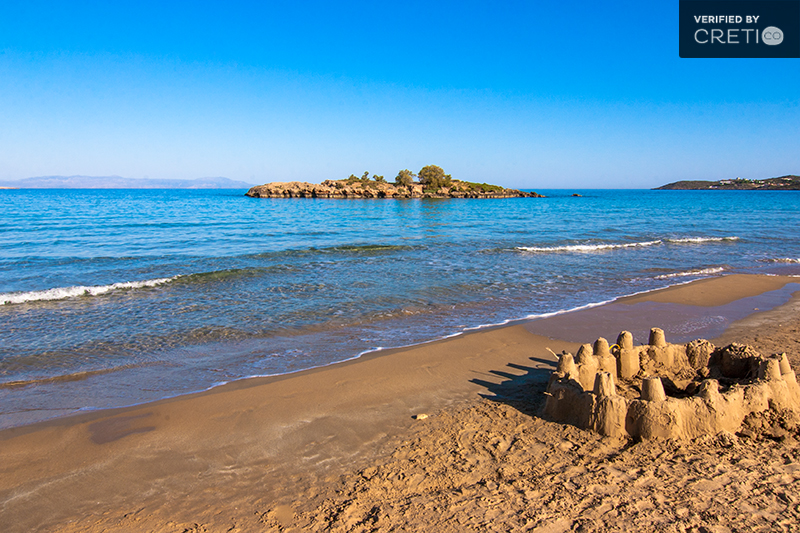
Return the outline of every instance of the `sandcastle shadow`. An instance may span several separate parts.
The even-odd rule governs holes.
[[[501,370],[491,370],[490,373],[505,379],[499,383],[478,378],[469,381],[485,388],[486,392],[478,395],[488,400],[508,405],[529,416],[540,416],[546,399],[545,393],[549,379],[557,363],[549,359],[529,357],[538,366],[529,366],[512,363],[507,363],[507,368],[523,372],[522,374]]]

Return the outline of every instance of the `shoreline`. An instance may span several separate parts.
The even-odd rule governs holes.
[[[221,525],[223,511],[214,495],[220,493],[250,509],[236,520],[269,502],[285,502],[308,490],[321,494],[342,474],[376,459],[396,437],[408,434],[424,423],[411,417],[431,413],[435,425],[438,412],[456,409],[497,393],[507,380],[534,388],[547,380],[556,360],[547,351],[574,350],[595,338],[563,339],[541,334],[596,324],[604,314],[611,318],[600,326],[617,334],[632,316],[661,328],[657,318],[671,314],[677,305],[713,301],[712,309],[765,294],[798,283],[797,278],[785,276],[731,275],[683,283],[588,309],[531,321],[490,327],[410,347],[384,349],[331,365],[275,376],[237,380],[208,390],[128,407],[90,411],[0,431],[0,502],[0,520],[9,531],[48,527],[67,532],[73,520],[77,530],[107,525],[134,510],[143,522],[125,526],[135,530],[188,520],[194,512],[205,523]],[[737,328],[744,321],[780,315],[782,308],[798,308],[798,296],[767,311],[752,311],[727,329]],[[627,313],[608,313],[613,305],[627,309]],[[644,316],[636,305],[651,306]],[[48,501],[47,512],[41,511],[41,501]]]
[[[569,335],[556,336],[546,335],[543,330],[550,331],[564,329],[560,324],[553,325],[552,318],[574,326],[575,322],[596,323],[598,316],[582,316],[593,310],[605,312],[615,304],[630,305],[645,303],[677,304],[687,301],[689,305],[707,307],[719,307],[745,298],[762,295],[766,292],[779,291],[790,285],[796,284],[798,288],[789,288],[788,292],[800,291],[800,275],[746,274],[726,274],[681,282],[657,289],[641,291],[587,304],[572,308],[507,320],[494,324],[483,324],[441,337],[406,345],[368,349],[346,359],[304,369],[265,375],[251,375],[229,381],[216,383],[204,389],[131,404],[107,408],[83,408],[73,413],[22,425],[0,428],[0,441],[3,432],[52,423],[73,418],[113,412],[121,412],[163,402],[212,393],[218,389],[222,392],[228,388],[239,389],[267,384],[296,376],[323,371],[329,368],[390,355],[396,352],[421,348],[466,336],[517,326],[521,326],[532,333],[542,335],[554,340],[565,340]],[[706,284],[732,279],[745,279],[748,283],[747,288],[723,294],[717,291],[714,300],[707,305],[702,302],[703,292],[696,289]],[[755,309],[746,315],[771,311],[788,303],[788,297],[786,302],[778,303],[769,309]],[[666,328],[665,332],[673,338],[675,333]],[[730,292],[731,284],[725,283],[725,290]],[[613,322],[622,323],[622,319],[616,317]],[[635,339],[644,343],[642,335]],[[649,309],[650,316],[656,311]],[[674,309],[658,310],[670,312]],[[571,342],[580,343],[580,339]],[[651,317],[645,320],[651,322]]]
[[[272,374],[246,376],[234,380],[216,383],[204,389],[121,406],[106,408],[83,408],[74,413],[27,424],[0,429],[0,435],[4,431],[53,422],[86,414],[125,410],[186,397],[210,393],[219,388],[232,387],[239,388],[240,383],[252,380],[258,384],[267,383],[306,373],[322,371],[331,367],[389,355],[395,352],[416,349],[469,335],[500,329],[522,326],[532,332],[539,330],[537,326],[542,320],[548,330],[553,330],[551,319],[563,319],[572,324],[578,316],[578,322],[594,322],[597,317],[584,318],[581,314],[598,309],[605,311],[616,304],[631,305],[646,302],[650,303],[679,304],[683,302],[693,306],[718,307],[743,299],[761,295],[766,292],[779,291],[794,283],[798,288],[789,288],[788,293],[800,289],[800,275],[750,274],[725,274],[695,280],[683,281],[661,288],[636,292],[571,308],[519,318],[509,319],[496,323],[473,326],[445,336],[406,345],[368,349],[346,359],[308,368]],[[696,290],[706,284],[733,279],[747,280],[747,288],[722,294],[718,290],[713,301],[703,302],[704,291]],[[784,305],[786,301],[775,304],[769,309],[755,309],[746,315],[765,312]],[[727,283],[724,290],[730,291],[731,284]],[[547,336],[554,339],[558,337]]]
[[[528,323],[581,312],[591,309],[610,305],[640,296],[667,290],[684,285],[725,276],[724,275],[685,281],[679,281],[661,288],[634,292],[599,301],[581,305],[571,308],[503,320],[499,322],[467,327],[459,331],[431,339],[396,346],[369,348],[347,358],[297,370],[267,374],[255,374],[243,376],[235,379],[213,383],[204,388],[170,394],[161,397],[128,403],[122,405],[98,407],[86,406],[66,414],[58,414],[51,417],[20,423],[11,424],[0,427],[0,431],[101,411],[139,407],[150,403],[208,392],[216,388],[245,380],[281,377],[311,370],[322,369],[339,364],[358,360],[365,356],[389,350],[411,349],[473,333],[517,325],[524,325]],[[16,381],[0,384],[0,389],[24,387],[41,383],[51,383],[89,378],[95,375],[112,374],[120,370],[113,368],[57,376],[49,378],[26,381]],[[172,281],[183,276],[178,275],[168,278],[162,278],[133,282],[119,283],[114,285],[135,285],[150,286]],[[106,289],[113,286],[100,287],[71,287],[68,289]],[[770,274],[760,274],[755,276],[775,277]],[[33,294],[46,293],[50,291],[38,291]]]
[[[759,287],[776,290],[781,283],[769,279],[796,278],[800,284],[800,275],[750,274],[724,274],[686,281],[679,281],[661,288],[640,291],[582,305],[572,308],[537,314],[530,314],[520,318],[507,319],[500,322],[467,327],[459,331],[432,339],[396,346],[370,348],[344,359],[302,369],[270,374],[253,374],[226,381],[221,381],[200,389],[180,392],[159,397],[110,407],[83,407],[70,413],[57,415],[47,418],[0,427],[1,431],[92,413],[140,407],[152,403],[204,393],[246,380],[279,378],[313,370],[319,370],[389,351],[411,349],[478,332],[518,325],[526,326],[529,331],[551,337],[536,326],[541,321],[561,317],[569,323],[573,314],[586,313],[593,309],[602,308],[604,313],[615,310],[616,304],[627,304],[645,301],[659,301],[661,291],[671,291],[685,285],[698,286],[707,281],[734,276],[743,276],[749,279],[760,279]],[[22,387],[44,382],[72,381],[73,375],[68,375],[28,382],[11,382],[0,385],[0,388],[9,388]],[[109,369],[95,372],[80,372],[79,376],[115,373],[118,369]],[[594,323],[599,320],[596,316],[581,321]],[[663,315],[666,311],[649,309],[648,313],[656,312]],[[596,337],[610,334],[606,333],[599,334],[583,332]],[[552,322],[545,322],[552,333]],[[636,338],[641,338],[647,334],[640,333]],[[153,281],[164,281],[159,279],[141,283],[149,283]],[[749,296],[755,295],[751,288]],[[165,279],[172,280],[181,276]],[[675,334],[666,328],[669,334]],[[740,296],[746,296],[741,291]]]

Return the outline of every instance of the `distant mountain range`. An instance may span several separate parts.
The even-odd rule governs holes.
[[[659,187],[653,190],[800,190],[800,176],[794,175],[788,175],[786,176],[778,177],[760,180],[754,180],[739,178],[715,181],[680,181],[672,183]]]
[[[187,180],[175,179],[145,179],[125,178],[118,176],[50,176],[34,177],[12,181],[0,181],[0,187],[7,188],[42,189],[56,188],[77,189],[224,189],[228,188],[249,189],[253,184],[221,177],[212,177]]]

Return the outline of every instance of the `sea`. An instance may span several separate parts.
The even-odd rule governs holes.
[[[43,190],[0,190],[0,428],[19,426],[87,410],[124,406],[195,392],[243,378],[284,374],[352,359],[372,351],[422,343],[489,326],[561,313],[614,300],[622,296],[729,273],[800,274],[800,191],[546,190],[546,198],[488,199],[253,199],[242,190]]]

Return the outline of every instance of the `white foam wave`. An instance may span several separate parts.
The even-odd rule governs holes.
[[[167,278],[161,278],[141,281],[123,282],[100,286],[75,286],[54,288],[41,291],[37,291],[6,293],[0,293],[0,305],[25,303],[30,302],[59,300],[84,296],[95,296],[105,294],[117,290],[128,290],[149,287],[153,287],[173,281],[181,276],[175,276]]]
[[[583,253],[588,253],[618,249],[646,247],[667,243],[672,244],[699,244],[739,240],[739,237],[733,236],[726,237],[694,237],[672,238],[660,239],[648,241],[629,243],[585,244],[567,245],[544,247],[528,247],[524,246],[516,247],[518,251],[537,253],[572,252]]]
[[[787,263],[796,264],[800,263],[800,258],[775,258],[771,259],[765,260],[765,262],[774,263]]]
[[[670,274],[660,275],[655,277],[655,279],[669,279],[679,277],[706,275],[716,274],[724,271],[725,269],[722,267],[714,267],[712,268],[702,269],[698,270],[694,270]]]
[[[696,237],[674,238],[669,238],[665,240],[668,242],[674,244],[700,244],[710,242],[714,242],[735,241],[739,240],[739,237],[733,236],[726,237]]]
[[[548,247],[516,247],[517,250],[528,252],[542,253],[565,252],[572,252],[589,253],[598,251],[627,248],[642,247],[657,245],[661,244],[662,240],[649,241],[633,243],[611,244],[574,245],[568,245]]]

